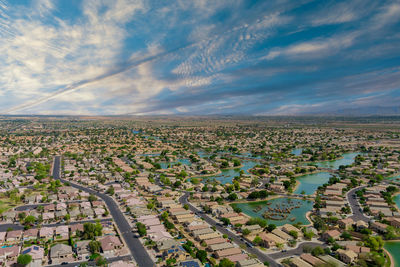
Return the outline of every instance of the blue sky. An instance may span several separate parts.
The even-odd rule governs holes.
[[[103,115],[133,114],[137,115],[170,114],[238,114],[271,115],[333,114],[365,112],[379,114],[382,110],[399,108],[400,92],[400,1],[307,1],[195,0],[158,1],[134,0],[31,0],[0,0],[0,114],[42,114]]]

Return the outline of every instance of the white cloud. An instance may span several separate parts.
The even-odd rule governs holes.
[[[28,104],[47,96],[52,96],[56,88],[101,75],[115,64],[116,57],[120,51],[126,34],[123,26],[142,6],[141,1],[129,1],[125,0],[111,1],[84,1],[83,6],[85,17],[79,20],[79,24],[71,24],[49,15],[46,20],[53,19],[54,23],[43,22],[43,14],[50,14],[55,9],[53,1],[37,0],[33,6],[12,10],[12,19],[5,21],[0,19],[0,73],[0,89],[1,93],[14,92],[14,102],[20,104],[14,110],[24,107]],[[9,101],[0,103],[3,108],[8,107],[13,103]],[[28,103],[21,103],[20,99],[29,99]],[[28,17],[23,15],[30,13]]]

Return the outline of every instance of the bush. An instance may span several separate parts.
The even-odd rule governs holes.
[[[25,266],[29,264],[32,260],[32,256],[28,254],[23,254],[19,255],[17,259],[17,263],[22,265]]]

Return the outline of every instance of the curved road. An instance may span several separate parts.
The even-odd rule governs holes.
[[[311,242],[305,242],[300,244],[297,248],[285,251],[276,252],[276,253],[269,254],[270,257],[276,260],[277,259],[285,258],[293,256],[299,256],[304,253],[303,249],[306,247],[311,247],[313,248],[319,246],[324,248],[328,246],[327,245],[322,243],[313,242],[309,241]]]
[[[248,253],[256,255],[258,259],[262,262],[269,262],[269,266],[274,267],[283,266],[278,263],[270,256],[263,253],[257,249],[256,248],[248,247],[247,248],[246,243],[243,241],[236,235],[229,231],[225,228],[220,226],[212,219],[203,213],[201,212],[196,208],[188,201],[189,193],[190,192],[186,192],[183,196],[179,198],[179,202],[182,204],[188,204],[190,210],[199,216],[203,218],[206,222],[212,226],[216,227],[217,230],[223,234],[225,234],[234,242],[240,246],[245,247],[246,247],[245,249]]]
[[[141,267],[146,267],[155,266],[154,262],[150,257],[146,250],[143,246],[139,239],[134,236],[131,230],[131,227],[116,203],[111,197],[105,194],[98,192],[94,190],[71,182],[63,179],[60,176],[60,156],[56,156],[54,160],[53,169],[53,178],[59,180],[64,183],[69,183],[73,187],[78,189],[89,193],[95,195],[103,200],[106,204],[113,218],[131,253],[137,263]]]
[[[364,214],[360,209],[362,208],[361,207],[356,197],[356,192],[368,186],[360,186],[362,187],[358,187],[354,188],[347,192],[346,197],[348,201],[352,211],[352,215],[348,217],[354,220],[353,221],[357,222],[357,221],[361,220],[365,222],[369,222],[370,220],[371,219],[364,215]]]

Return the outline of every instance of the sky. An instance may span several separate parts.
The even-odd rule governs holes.
[[[368,0],[338,1],[266,0],[153,0],[0,0],[0,114],[81,115],[244,115],[359,114],[400,113],[400,1]]]

